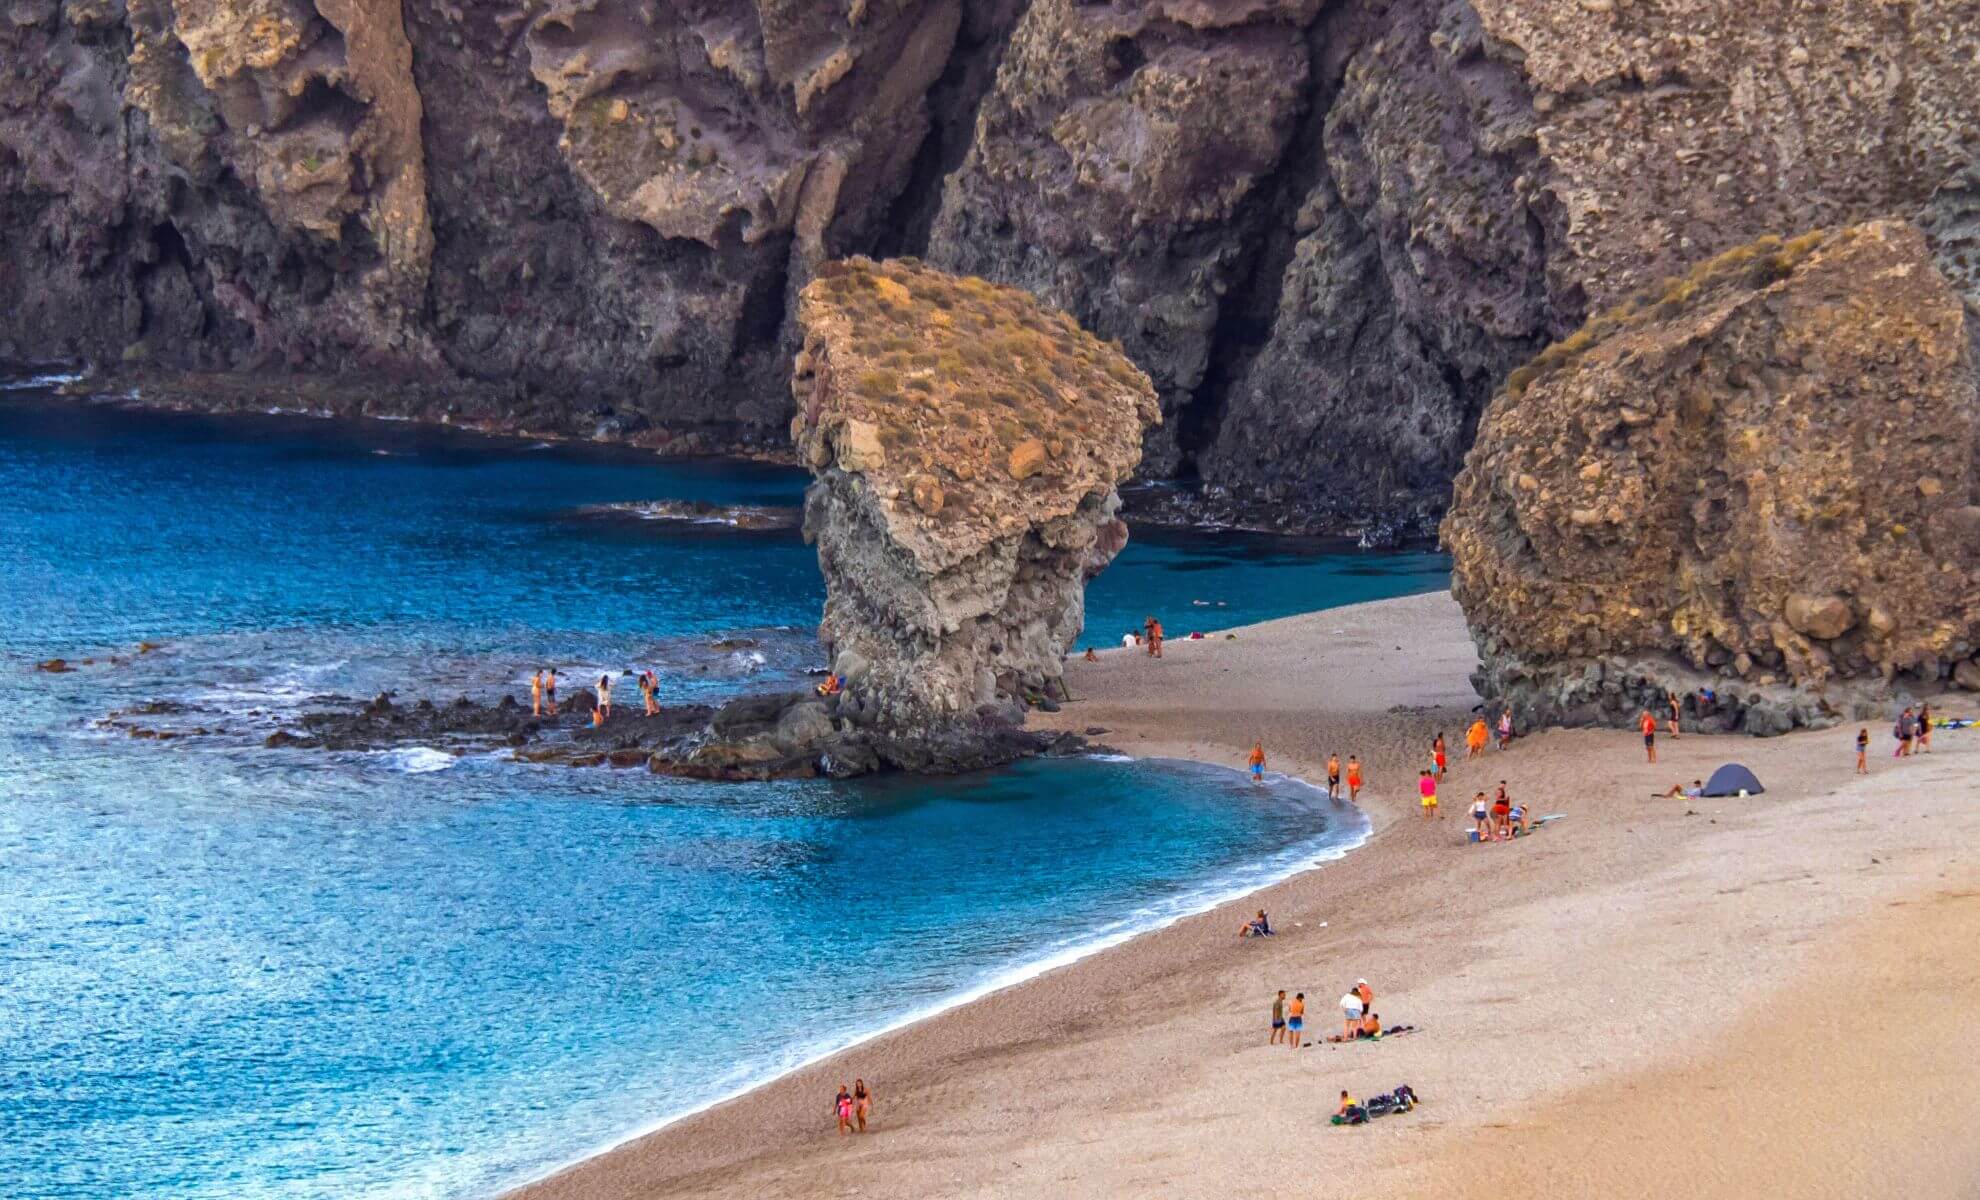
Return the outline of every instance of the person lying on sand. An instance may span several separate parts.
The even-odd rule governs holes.
[[[1695,779],[1689,787],[1684,787],[1675,783],[1668,792],[1664,794],[1665,798],[1677,798],[1696,799],[1702,796],[1703,781]]]

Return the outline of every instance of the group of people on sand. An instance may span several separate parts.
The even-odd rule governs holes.
[[[1530,831],[1528,815],[1525,807],[1509,798],[1507,781],[1500,779],[1494,796],[1488,799],[1487,793],[1481,790],[1475,793],[1470,812],[1474,825],[1477,842],[1506,841]]]
[[[1332,800],[1347,799],[1353,803],[1358,803],[1358,797],[1364,783],[1363,768],[1357,756],[1350,754],[1344,766],[1338,752],[1332,752],[1326,761],[1327,795]],[[1262,783],[1267,759],[1261,739],[1255,741],[1247,760],[1247,766],[1254,783]]]
[[[532,715],[539,717],[558,715],[557,695],[558,673],[554,667],[535,671],[531,678]],[[591,723],[594,727],[601,726],[610,719],[612,706],[612,682],[610,674],[601,674],[596,685],[596,702],[592,708]],[[643,702],[644,715],[650,717],[658,714],[657,694],[658,688],[657,675],[649,669],[638,673],[637,683]]]
[[[873,1100],[873,1092],[862,1078],[856,1078],[849,1089],[843,1082],[834,1101],[834,1111],[837,1118],[839,1136],[845,1136],[851,1133],[865,1134]]]
[[[1373,992],[1366,978],[1359,980],[1340,1000],[1343,1022],[1342,1032],[1324,1039],[1331,1044],[1379,1037],[1409,1028],[1405,1026],[1384,1028],[1380,1016],[1373,1010]],[[1304,1037],[1306,1001],[1304,992],[1296,992],[1289,1001],[1286,990],[1279,990],[1271,1006],[1271,1031],[1268,1044],[1285,1044],[1294,1049],[1310,1044]]]

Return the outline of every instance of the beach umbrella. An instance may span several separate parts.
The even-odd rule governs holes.
[[[1735,763],[1724,764],[1714,772],[1703,788],[1702,795],[1708,797],[1719,797],[1736,796],[1742,794],[1757,795],[1765,790],[1753,772],[1743,765]]]

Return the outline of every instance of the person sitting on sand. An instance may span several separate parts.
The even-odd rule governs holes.
[[[1530,832],[1527,814],[1525,809],[1522,805],[1515,803],[1510,805],[1507,816],[1509,828],[1513,836],[1521,836]]]
[[[1371,1011],[1366,1013],[1363,1018],[1359,1030],[1360,1037],[1368,1038],[1379,1036],[1383,1030],[1379,1016]]]
[[[817,685],[816,690],[819,695],[828,697],[840,694],[843,689],[843,685],[839,675],[828,673],[824,681]]]
[[[837,1118],[839,1135],[843,1137],[851,1133],[854,1104],[849,1088],[842,1084],[835,1099],[834,1108]]]
[[[1093,647],[1090,646],[1086,648],[1083,657],[1084,661],[1089,662],[1099,662],[1098,657]]]
[[[1467,758],[1476,758],[1482,755],[1489,739],[1489,731],[1484,718],[1480,715],[1469,727],[1466,734]]]
[[[1354,1097],[1346,1090],[1342,1090],[1340,1094],[1340,1100],[1336,1115],[1345,1118],[1352,1116],[1359,1106]]]
[[[872,1108],[873,1094],[861,1078],[855,1078],[853,1091],[854,1113],[858,1134],[866,1132],[867,1121]]]
[[[1262,783],[1262,777],[1265,766],[1266,760],[1261,741],[1255,741],[1247,761],[1252,780],[1256,784]]]
[[[1694,779],[1691,785],[1687,787],[1675,784],[1666,794],[1666,798],[1675,798],[1696,799],[1702,797],[1703,780]]]
[[[1363,784],[1361,767],[1356,756],[1350,754],[1346,768],[1346,778],[1348,790],[1348,797],[1351,803],[1358,803],[1358,793]]]
[[[1273,936],[1274,931],[1270,928],[1269,919],[1265,910],[1259,909],[1255,916],[1241,928],[1239,938]]]
[[[1468,814],[1474,822],[1477,841],[1482,842],[1490,839],[1489,806],[1485,792],[1479,790],[1475,795]]]

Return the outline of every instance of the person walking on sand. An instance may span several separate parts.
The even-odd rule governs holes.
[[[1421,770],[1419,774],[1419,789],[1422,814],[1425,819],[1438,816],[1437,782],[1429,770]]]
[[[1639,719],[1639,726],[1642,732],[1648,762],[1653,764],[1657,762],[1655,742],[1657,730],[1657,722],[1650,712],[1646,709],[1640,712]]]
[[[1439,731],[1433,740],[1432,755],[1436,782],[1440,783],[1444,777],[1447,769],[1447,751],[1445,738],[1443,732]]]
[[[854,1106],[852,1097],[848,1088],[842,1084],[835,1099],[834,1106],[838,1124],[838,1132],[841,1137],[846,1136],[852,1131],[852,1121]]]
[[[1893,732],[1898,744],[1893,757],[1909,757],[1912,751],[1912,744],[1915,733],[1915,717],[1911,707],[1906,707],[1898,719]]]
[[[1930,753],[1930,742],[1932,727],[1932,718],[1929,704],[1921,704],[1917,717],[1915,747],[1919,753]]]
[[[543,696],[544,686],[543,671],[539,668],[534,673],[531,680],[532,716],[540,718],[543,714]]]
[[[1668,725],[1669,731],[1674,741],[1681,736],[1680,727],[1681,702],[1676,692],[1667,689],[1667,702],[1670,714]]]
[[[1288,1044],[1295,1049],[1300,1048],[1302,1041],[1303,1020],[1305,1009],[1304,992],[1298,992],[1287,1007],[1287,1026]]]
[[[1286,1033],[1285,1011],[1286,1007],[1286,992],[1282,988],[1277,994],[1271,1008],[1271,1032],[1268,1044],[1276,1044],[1284,1040]]]
[[[1262,784],[1262,777],[1265,766],[1266,760],[1261,741],[1255,741],[1247,761],[1253,784]]]
[[[556,668],[548,669],[545,679],[545,696],[547,713],[552,716],[557,715],[558,711],[556,700],[557,678]]]
[[[1161,623],[1151,614],[1146,620],[1144,627],[1147,637],[1148,655],[1158,658],[1162,657],[1162,649],[1163,631]]]
[[[1467,759],[1477,758],[1483,754],[1489,739],[1489,731],[1484,716],[1477,717],[1466,732]]]
[[[1346,779],[1348,790],[1348,797],[1351,803],[1358,803],[1358,793],[1362,786],[1362,768],[1356,756],[1350,754],[1346,767]]]
[[[1330,800],[1338,800],[1341,780],[1341,762],[1337,753],[1331,753],[1326,763],[1327,781],[1328,779],[1327,792]]]
[[[1856,774],[1865,775],[1869,773],[1867,767],[1867,752],[1871,738],[1866,727],[1860,729],[1856,739]]]
[[[609,675],[601,675],[597,687],[597,709],[600,714],[600,722],[609,720],[611,709],[611,683]]]
[[[867,1132],[867,1123],[873,1103],[873,1094],[861,1078],[855,1078],[853,1091],[854,1113],[856,1124],[856,1131],[861,1134]]]
[[[1501,752],[1507,749],[1513,736],[1513,727],[1511,713],[1509,707],[1501,711],[1497,731],[1498,748]]]

